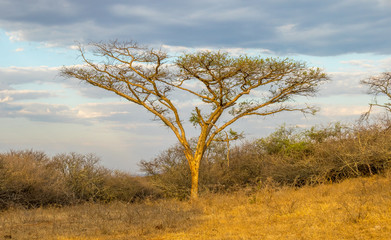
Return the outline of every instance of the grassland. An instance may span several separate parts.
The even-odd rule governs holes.
[[[227,163],[225,145],[214,145],[206,154],[200,172],[201,197],[198,201],[188,202],[190,185],[188,164],[180,146],[174,146],[149,162],[141,162],[142,169],[148,176],[132,176],[126,173],[107,169],[99,165],[99,161],[94,155],[64,154],[48,157],[44,152],[28,151],[11,151],[0,155],[0,239],[38,239],[74,240],[89,239],[183,240],[190,239],[314,239],[391,239],[391,127],[391,121],[386,121],[375,125],[344,127],[336,124],[328,127],[299,131],[283,127],[268,137],[245,143],[231,149],[229,165]]]
[[[300,239],[391,239],[391,173],[371,177],[350,179],[338,183],[298,188],[274,186],[272,182],[259,189],[244,190],[228,194],[204,194],[199,201],[190,203],[185,201],[170,200],[148,201],[130,204],[117,202],[108,204],[85,204],[58,208],[50,207],[31,209],[12,208],[0,213],[0,239],[56,239],[61,240],[102,239],[168,239]]]

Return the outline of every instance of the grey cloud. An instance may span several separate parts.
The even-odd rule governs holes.
[[[15,101],[29,99],[36,99],[52,97],[56,97],[57,96],[53,93],[46,91],[26,90],[0,90],[0,102],[4,102],[13,100]]]
[[[60,68],[52,67],[54,68],[42,67],[9,67],[5,68],[0,68],[0,99],[5,96],[6,93],[15,95],[16,93],[20,98],[22,93],[25,98],[29,98],[27,94],[30,94],[30,99],[32,99],[31,94],[36,94],[34,98],[47,97],[53,97],[55,93],[48,93],[33,91],[25,92],[21,91],[17,92],[17,91],[10,92],[10,90],[13,90],[16,86],[33,83],[44,84],[52,83],[56,84],[61,85],[65,88],[70,89],[77,91],[79,95],[90,98],[101,99],[106,98],[110,98],[114,96],[113,94],[103,90],[81,82],[79,80],[71,79],[65,79],[59,76]],[[6,89],[9,92],[5,92]],[[12,97],[15,99],[15,96]]]
[[[309,0],[291,1],[286,0],[268,1],[181,1],[177,0],[159,1],[91,1],[63,0],[59,2],[62,8],[48,0],[36,2],[25,1],[1,1],[0,6],[0,27],[22,39],[61,45],[71,45],[76,41],[96,41],[112,39],[130,39],[147,44],[162,44],[192,47],[210,46],[219,48],[226,47],[245,47],[269,49],[282,54],[297,53],[312,55],[331,55],[356,52],[360,53],[369,52],[390,54],[391,47],[385,39],[390,39],[391,14],[389,14],[391,7],[386,1],[350,0],[313,1]]]
[[[43,83],[59,81],[56,77],[58,74],[58,68],[38,67],[8,67],[6,68],[0,68],[0,89],[9,89],[13,85],[17,85],[29,83]]]
[[[72,123],[87,124],[91,123],[88,120],[79,118],[77,116],[77,111],[74,110],[65,105],[60,105],[41,103],[26,103],[2,102],[0,105],[0,117],[7,118],[24,118],[28,119],[32,121],[66,123]]]
[[[7,101],[3,101],[0,97],[0,117],[7,118],[25,118],[32,121],[64,123],[74,123],[86,125],[105,122],[107,125],[113,124],[122,127],[130,123],[137,125],[157,125],[152,121],[153,115],[148,113],[142,108],[134,104],[123,102],[101,103],[95,103],[81,104],[74,107],[71,107],[65,104],[36,103],[24,102],[15,102],[16,99],[9,99],[3,98]]]
[[[14,105],[9,104],[5,102],[0,102],[0,117],[13,117],[12,114],[23,109],[23,107],[22,106]]]
[[[94,86],[88,84],[77,79],[69,79],[59,78],[62,80],[57,82],[63,84],[65,88],[71,89],[77,91],[79,95],[88,98],[100,99],[109,98],[114,98],[117,96],[115,94]]]

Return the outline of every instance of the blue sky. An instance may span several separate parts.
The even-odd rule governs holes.
[[[75,42],[84,43],[111,40],[131,40],[154,47],[161,47],[172,54],[200,49],[223,49],[234,54],[243,53],[291,58],[306,61],[309,65],[323,68],[331,76],[331,81],[321,87],[318,97],[306,99],[309,103],[319,106],[321,110],[316,116],[304,116],[298,113],[284,113],[268,118],[254,118],[244,119],[233,126],[236,130],[244,132],[248,139],[263,137],[281,124],[308,126],[333,122],[354,122],[367,108],[371,98],[359,81],[377,73],[391,70],[391,2],[387,0],[332,0],[324,1],[302,0],[295,1],[285,0],[213,0],[184,1],[174,0],[161,1],[89,0],[80,1],[72,0],[0,0],[0,152],[12,149],[30,149],[41,150],[51,154],[68,152],[95,153],[102,158],[102,164],[108,167],[134,172],[138,171],[137,163],[142,159],[149,160],[176,142],[173,134],[142,109],[103,91],[71,79],[63,79],[58,74],[61,67],[81,63],[75,50]],[[189,111],[190,101],[183,103],[183,112]],[[196,131],[188,124],[191,135]]]

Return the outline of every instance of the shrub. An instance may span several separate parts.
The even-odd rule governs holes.
[[[180,199],[184,199],[189,195],[190,191],[191,183],[190,174],[190,170],[181,145],[178,144],[164,151],[151,161],[141,161],[140,166],[141,170],[147,174],[155,187],[160,190],[164,197],[172,197]]]
[[[4,209],[12,206],[32,207],[36,207],[48,205],[66,205],[90,201],[99,202],[109,202],[115,200],[129,202],[151,198],[159,197],[158,191],[150,185],[148,181],[142,177],[135,177],[123,172],[109,170],[99,165],[100,159],[92,154],[83,155],[75,153],[63,154],[59,154],[51,158],[42,152],[29,150],[27,151],[11,151],[7,153],[0,154],[0,209]]]
[[[230,149],[229,165],[226,156],[227,151],[225,143],[214,143],[205,154],[200,167],[200,191],[228,191],[247,186],[257,186],[261,182],[272,180],[278,184],[298,186],[338,181],[348,178],[371,175],[383,172],[391,167],[391,126],[389,121],[381,121],[375,124],[344,126],[338,123],[323,127],[313,127],[309,129],[304,129],[282,126],[267,137],[235,146]],[[175,145],[167,150],[150,162],[141,162],[142,170],[152,177],[153,182],[166,196],[182,198],[187,198],[190,188],[190,174],[187,163],[180,145]]]
[[[42,152],[28,150],[30,151],[11,151],[8,153],[0,154],[0,208],[5,208],[14,205],[22,205],[28,207],[34,207],[43,205],[68,202],[68,198],[64,182],[60,175],[53,171],[50,165],[50,159]]]
[[[148,198],[156,198],[160,197],[158,190],[152,186],[150,182],[144,177],[135,177],[128,174],[124,172],[118,171],[114,171],[107,175],[104,184],[104,188],[103,190],[104,194],[103,198],[105,202],[109,202],[115,200],[117,201],[130,202],[142,201]]]
[[[84,155],[75,153],[70,153],[68,154],[60,154],[53,157],[52,163],[65,181],[68,192],[72,194],[72,199],[77,202],[94,201],[94,202],[98,201],[109,202],[115,200],[131,202],[149,197],[157,197],[158,195],[157,191],[141,177],[134,177],[127,173],[119,171],[113,171],[99,165],[100,159],[93,154]]]
[[[71,198],[76,201],[94,201],[101,200],[104,196],[103,189],[105,177],[109,172],[108,170],[98,165],[99,161],[99,158],[92,154],[83,155],[75,153],[71,153],[67,154],[60,154],[53,157],[52,164],[54,167],[61,175],[66,184],[68,192],[71,193]]]

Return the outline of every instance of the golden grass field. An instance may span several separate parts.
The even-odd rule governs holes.
[[[156,202],[147,202],[136,204],[115,203],[107,204],[88,204],[58,208],[53,207],[28,210],[15,208],[7,211],[0,212],[0,239],[56,239],[61,240],[102,239],[152,239],[156,240],[195,239],[273,239],[391,239],[391,173],[380,176],[375,176],[367,178],[359,178],[346,180],[341,183],[320,185],[313,187],[308,186],[298,189],[287,187],[277,187],[270,183],[263,188],[227,194],[205,194],[196,202],[184,202],[173,200],[160,200]]]

